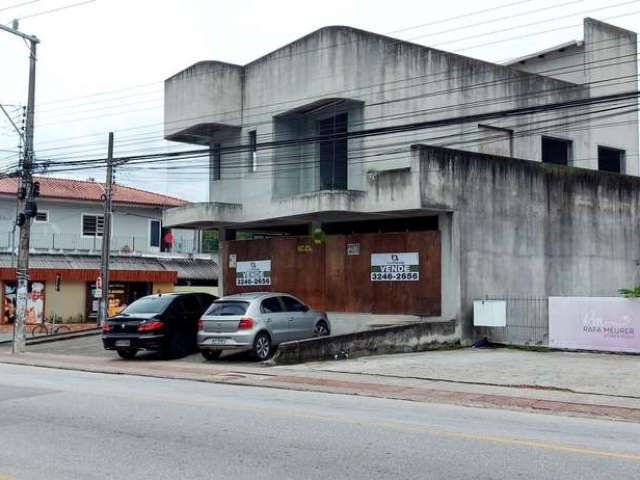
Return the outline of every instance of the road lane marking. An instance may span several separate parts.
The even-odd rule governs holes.
[[[389,421],[371,421],[364,419],[352,419],[344,417],[317,414],[305,412],[299,412],[255,405],[251,406],[243,406],[206,400],[174,400],[154,395],[142,394],[141,398],[167,403],[177,403],[185,406],[217,408],[244,413],[260,413],[285,418],[293,417],[324,422],[330,422],[367,427],[381,428],[410,433],[421,433],[444,437],[457,438],[482,442],[519,446],[552,451],[569,453],[621,460],[640,462],[640,454],[610,451],[532,440],[462,432],[450,431],[427,426],[413,425],[401,422]]]
[[[105,395],[118,398],[125,398],[129,400],[144,400],[195,407],[215,408],[244,413],[260,413],[285,418],[293,417],[324,422],[330,422],[374,428],[381,428],[403,432],[428,434],[436,436],[465,439],[474,441],[526,447],[551,451],[569,453],[613,459],[640,462],[640,454],[601,450],[593,448],[532,440],[462,432],[451,431],[425,426],[394,421],[372,421],[365,419],[358,419],[329,415],[323,415],[291,409],[285,409],[255,405],[242,406],[208,399],[171,399],[161,395],[152,395],[143,393],[132,396],[132,392],[120,393],[110,391]],[[16,480],[12,477],[4,478],[0,474],[0,480]]]

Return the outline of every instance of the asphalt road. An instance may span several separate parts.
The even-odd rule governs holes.
[[[275,479],[518,479],[637,479],[640,473],[640,428],[638,424],[367,398],[127,376],[115,376],[0,364],[0,478],[61,480],[120,479]]]

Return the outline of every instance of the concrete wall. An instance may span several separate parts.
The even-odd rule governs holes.
[[[177,134],[195,125],[206,125],[212,123],[227,125],[240,125],[242,121],[242,67],[222,62],[207,61],[196,64],[173,76],[165,82],[165,136],[169,137]]]
[[[456,290],[460,291],[460,316],[463,338],[472,338],[472,302],[474,298],[512,296],[617,296],[617,289],[640,283],[640,226],[637,220],[640,213],[640,179],[633,177],[429,147],[415,147],[416,158],[415,171],[419,171],[423,208],[438,208],[449,211],[450,224],[441,224],[444,256],[447,238],[453,237],[448,260],[443,262],[443,297],[451,294],[455,306]]]
[[[86,282],[78,282],[66,281],[61,283],[61,287],[59,292],[55,290],[55,282],[45,282],[45,317],[50,318],[55,314],[64,321],[77,320],[85,315],[86,311],[86,302],[87,286]]]
[[[571,82],[538,75],[405,42],[348,27],[327,27],[314,32],[243,67],[224,65],[213,62],[194,65],[194,71],[206,70],[202,75],[191,74],[189,69],[166,81],[165,128],[169,133],[173,119],[186,117],[184,112],[205,112],[212,130],[211,139],[230,149],[248,143],[248,131],[257,130],[259,143],[299,136],[305,138],[314,132],[312,122],[294,123],[282,116],[335,98],[362,104],[361,115],[350,115],[349,131],[353,131],[562,101],[620,91],[620,85],[580,86],[599,79],[634,74],[636,63],[612,64],[596,57],[599,70],[587,69],[596,56],[636,52],[631,36],[600,22],[587,20],[585,24],[585,45],[617,42],[616,49],[596,52],[578,47],[557,57],[555,67],[577,62],[576,74],[565,78]],[[349,189],[365,189],[368,175],[375,172],[409,167],[409,160],[401,147],[415,143],[425,143],[492,154],[510,154],[518,158],[541,160],[541,135],[572,139],[574,165],[590,168],[597,166],[597,145],[604,145],[625,150],[630,160],[637,157],[638,143],[637,125],[628,124],[621,130],[601,127],[601,121],[588,121],[589,108],[562,112],[551,112],[488,122],[493,126],[514,130],[513,140],[505,133],[491,132],[475,123],[363,139],[349,144]],[[275,149],[266,147],[258,151],[258,170],[250,172],[247,151],[224,151],[222,161],[222,180],[211,183],[211,202],[248,205],[261,210],[285,196],[309,193],[318,187],[316,144]],[[230,117],[226,112],[239,106],[242,112]],[[626,172],[635,174],[639,171],[630,161]],[[190,128],[197,130],[201,124],[193,121]],[[548,68],[542,63],[531,70]],[[635,90],[629,82],[623,90]]]
[[[589,18],[584,20],[584,41],[572,46],[556,50],[515,63],[510,66],[519,70],[549,76],[583,85],[588,88],[590,97],[637,91],[638,87],[637,46],[637,37],[636,33]],[[586,123],[587,127],[592,129],[589,137],[575,137],[571,129],[557,130],[560,137],[574,140],[575,151],[573,161],[575,167],[598,169],[598,145],[626,150],[624,170],[626,174],[640,175],[638,143],[638,112],[632,111],[622,114],[618,111],[615,118],[597,119],[595,111],[603,109],[601,105],[583,110],[594,112],[594,120]],[[638,100],[627,100],[606,106],[627,106],[626,110],[633,110],[637,108]],[[521,154],[520,158],[530,158]]]
[[[394,326],[372,329],[354,333],[287,342],[280,344],[272,361],[277,364],[292,364],[313,361],[331,360],[394,353],[403,353],[459,347],[455,321],[449,322],[418,322],[407,325]]]

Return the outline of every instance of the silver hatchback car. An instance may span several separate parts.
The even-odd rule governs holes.
[[[256,359],[261,361],[267,359],[278,344],[285,342],[330,334],[331,328],[327,315],[323,312],[313,310],[298,299],[288,294],[269,292],[257,292],[232,295],[220,298],[213,303],[201,318],[197,337],[199,349],[206,360],[216,360],[224,350],[244,350],[251,351]]]

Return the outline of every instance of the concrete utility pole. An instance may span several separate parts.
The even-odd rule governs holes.
[[[113,161],[113,151],[114,135],[112,131],[109,133],[107,163],[106,188],[104,196],[104,213],[102,243],[101,272],[102,290],[99,313],[99,326],[103,325],[108,317],[109,283],[110,238],[111,234],[112,198],[112,189],[113,171],[112,167]]]
[[[28,293],[28,276],[30,233],[31,222],[37,211],[35,200],[37,193],[32,180],[32,174],[34,154],[33,149],[34,126],[35,90],[36,56],[36,47],[39,42],[38,38],[18,31],[17,21],[13,21],[13,28],[1,25],[0,29],[30,41],[30,62],[27,106],[24,145],[24,155],[21,173],[21,181],[17,191],[19,208],[16,222],[20,228],[16,275],[17,279],[16,314],[14,329],[13,353],[22,353],[25,349],[25,329]]]

